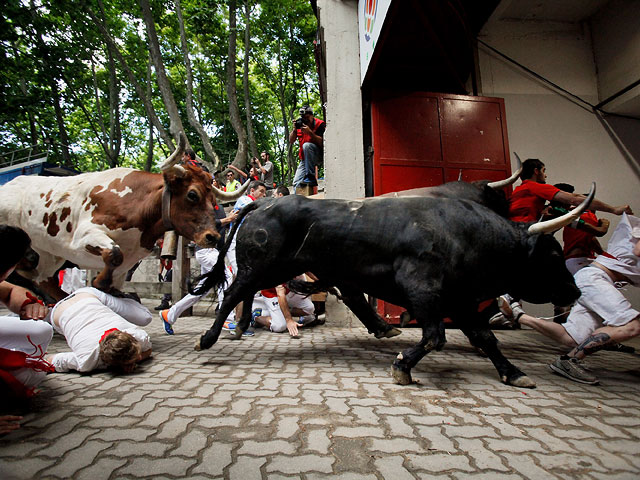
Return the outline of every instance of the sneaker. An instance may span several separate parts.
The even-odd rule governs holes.
[[[254,309],[252,312],[252,318],[250,323],[250,327],[255,327],[257,322],[256,323],[256,318],[261,316],[262,314],[262,309]]]
[[[172,335],[174,335],[174,330],[173,332],[172,326],[168,321],[168,310],[160,310],[159,315],[163,322],[164,328],[167,334]]]
[[[519,324],[512,319],[514,318],[507,318],[501,311],[491,317],[489,320],[489,324],[490,328],[495,329],[514,329],[518,328]]]
[[[560,356],[553,363],[549,365],[550,369],[554,372],[564,376],[574,381],[586,384],[595,385],[599,383],[599,380],[592,374],[588,370],[578,359],[565,356]]]
[[[514,300],[507,294],[501,296],[497,298],[498,307],[501,313],[509,320],[517,324],[519,318],[525,313],[519,301]]]
[[[228,320],[226,320],[223,324],[222,330],[233,332],[234,332],[236,327],[236,323]]]
[[[155,307],[154,306],[154,310],[158,311],[171,308],[170,307],[170,305],[168,301],[164,299],[163,299],[159,305]]]

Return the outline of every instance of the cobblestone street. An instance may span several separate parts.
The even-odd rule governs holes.
[[[459,330],[447,330],[448,343],[443,351],[430,353],[413,371],[414,386],[393,385],[389,371],[396,353],[418,341],[420,330],[407,328],[395,339],[377,340],[362,328],[342,328],[335,322],[303,332],[299,339],[258,329],[254,337],[232,342],[224,331],[218,344],[206,352],[195,352],[192,345],[212,322],[211,315],[182,318],[175,324],[176,336],[166,335],[157,316],[147,329],[152,335],[154,357],[129,376],[97,375],[51,374],[41,385],[42,392],[25,414],[22,428],[0,439],[0,479],[228,478],[241,480],[298,478],[389,479],[535,478],[630,479],[640,476],[640,356],[601,351],[588,362],[602,383],[595,387],[574,383],[551,373],[547,366],[562,350],[532,331],[496,332],[506,356],[538,383],[537,389],[527,390],[502,385],[491,362],[479,356]],[[49,350],[53,353],[66,350],[65,341],[56,334]]]

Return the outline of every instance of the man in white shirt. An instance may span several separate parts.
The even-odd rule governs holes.
[[[152,312],[131,298],[118,298],[91,287],[84,287],[57,303],[51,313],[52,324],[57,332],[64,335],[72,351],[49,356],[48,360],[55,368],[56,372],[66,372],[73,370],[80,372],[89,372],[94,370],[112,367],[127,373],[132,372],[138,362],[150,357],[152,352],[150,337],[140,326],[148,325],[152,318]]]

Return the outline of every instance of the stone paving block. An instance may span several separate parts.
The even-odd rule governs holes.
[[[81,446],[70,451],[61,459],[58,464],[51,467],[47,470],[46,474],[56,477],[69,478],[74,475],[75,472],[93,464],[95,457],[101,452],[109,448],[110,444],[94,440],[85,443]]]
[[[446,436],[456,439],[459,438],[482,438],[491,437],[498,438],[499,436],[495,429],[487,426],[464,426],[444,425],[443,428]]]
[[[189,457],[191,458],[196,457],[201,450],[206,447],[209,437],[213,435],[213,432],[210,433],[199,429],[191,429],[190,431],[181,436],[178,448],[171,451],[171,455],[177,455]]]
[[[516,455],[508,453],[503,455],[506,458],[508,466],[522,475],[525,479],[536,480],[563,479],[567,477],[560,477],[542,468],[528,455]]]
[[[56,459],[63,457],[68,452],[82,445],[86,440],[100,432],[100,429],[76,428],[74,430],[60,437],[46,448],[40,449],[37,453],[38,456],[44,456]],[[108,440],[103,438],[101,434],[100,440]]]
[[[377,480],[376,475],[372,474],[361,474],[353,472],[345,472],[338,474],[332,474],[328,475],[324,474],[318,474],[314,473],[306,475],[306,479],[311,480],[329,479],[342,480]],[[271,479],[271,477],[268,478]]]
[[[187,472],[192,466],[196,464],[196,459],[188,459],[180,457],[158,458],[135,457],[130,459],[129,463],[118,471],[118,476],[129,475],[135,478],[157,478],[163,476],[185,478],[187,477]]]
[[[261,480],[262,478],[261,467],[266,463],[267,459],[252,457],[238,457],[229,470],[229,480]]]
[[[204,428],[213,429],[221,427],[238,427],[242,419],[239,417],[224,416],[222,417],[214,417],[210,418],[206,417],[201,417],[196,420],[198,426]]]
[[[189,418],[177,416],[164,423],[161,427],[156,435],[157,439],[174,439],[179,436],[186,432],[187,428],[191,423],[195,421],[193,418]]]
[[[333,412],[342,415],[346,415],[350,410],[347,404],[345,399],[341,398],[327,398],[325,401],[326,406]]]
[[[277,423],[277,427],[276,436],[279,438],[289,438],[299,432],[298,419],[297,417],[286,417],[281,419]]]
[[[526,452],[545,452],[546,450],[540,443],[534,440],[518,439],[495,439],[491,438],[486,440],[489,449],[494,451],[501,452],[519,453]]]
[[[191,474],[206,474],[207,477],[212,476],[222,476],[224,471],[232,462],[232,444],[217,442],[212,442],[204,451],[202,455],[202,461],[199,463],[192,469]]]
[[[173,445],[168,443],[163,443],[155,441],[136,442],[132,441],[121,441],[115,443],[107,450],[103,453],[116,457],[124,458],[147,455],[147,456],[163,458],[168,450],[173,450]]]
[[[296,449],[293,443],[282,440],[275,440],[263,442],[253,441],[249,440],[244,442],[242,447],[238,451],[238,455],[251,455],[263,457],[269,455],[279,454],[288,455],[295,453]]]
[[[451,439],[443,435],[440,427],[436,427],[418,426],[417,429],[420,437],[430,442],[429,449],[435,451],[442,451],[450,453],[456,452],[456,448]]]
[[[94,480],[105,477],[105,472],[113,472],[125,464],[127,460],[121,459],[120,460],[109,458],[102,458],[83,469],[78,472],[74,479],[79,480]]]
[[[296,474],[310,472],[314,472],[331,473],[333,464],[335,459],[329,456],[323,457],[316,455],[303,455],[297,456],[287,455],[289,456],[275,455],[266,467],[266,472],[280,472],[286,474]]]
[[[373,438],[370,443],[372,451],[378,451],[386,453],[401,454],[405,452],[423,452],[427,450],[424,446],[421,445],[419,441],[404,438],[382,439]]]
[[[406,456],[409,463],[409,470],[413,472],[413,469],[425,470],[429,472],[443,472],[453,470],[459,470],[469,472],[474,471],[471,466],[467,457],[462,455],[451,455],[434,453],[432,454],[423,455],[407,454]]]
[[[0,458],[0,478],[14,480],[30,480],[42,477],[38,472],[47,472],[48,475],[49,468],[58,460],[46,458],[30,457],[28,462],[26,462],[22,459],[14,460],[12,459]]]
[[[503,459],[488,449],[483,441],[479,439],[473,439],[461,438],[456,440],[458,443],[460,451],[464,452],[473,459],[476,467],[481,470],[488,470],[505,471],[510,470],[503,464],[505,463]]]
[[[333,435],[335,437],[360,438],[365,437],[369,437],[384,438],[385,436],[383,429],[379,427],[338,427],[334,430]]]

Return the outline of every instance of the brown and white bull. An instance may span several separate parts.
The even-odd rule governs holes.
[[[92,283],[96,287],[105,290],[121,288],[128,270],[137,262],[149,254],[157,240],[168,230],[173,229],[179,234],[203,247],[214,247],[220,238],[216,227],[214,211],[216,200],[227,201],[240,197],[247,185],[235,192],[224,192],[212,186],[212,176],[193,165],[179,165],[187,140],[181,133],[178,147],[162,166],[162,174],[145,172],[129,168],[117,168],[62,178],[30,176],[20,176],[0,188],[0,223],[20,227],[28,233],[32,241],[32,247],[40,256],[38,267],[31,274],[31,280],[41,283],[50,278],[67,260],[82,268],[102,270]]]

